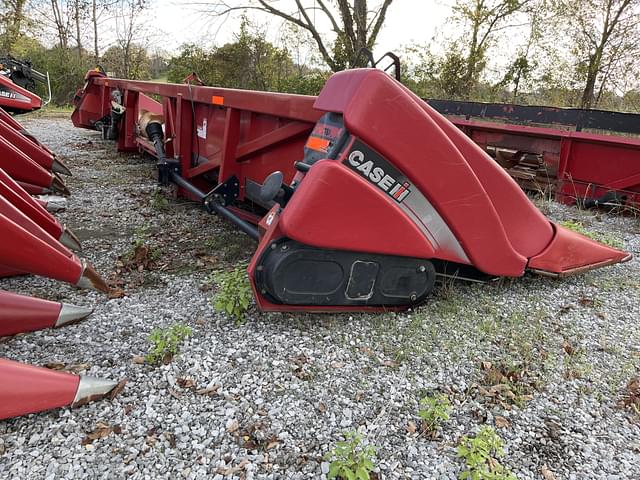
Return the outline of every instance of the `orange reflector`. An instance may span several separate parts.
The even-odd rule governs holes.
[[[224,97],[222,96],[214,96],[216,95],[212,96],[212,101],[211,99],[212,104],[217,105],[224,105]]]
[[[310,136],[306,144],[306,147],[313,150],[327,152],[329,148],[330,140],[317,137]]]

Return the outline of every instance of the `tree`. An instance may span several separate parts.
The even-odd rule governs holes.
[[[59,44],[60,48],[64,49],[68,49],[69,27],[69,19],[65,15],[64,9],[62,3],[57,0],[51,0],[51,12],[58,36]]]
[[[510,22],[516,14],[523,12],[533,0],[457,0],[453,8],[454,17],[464,28],[464,34],[458,42],[462,47],[465,56],[464,63],[464,68],[460,82],[456,82],[456,91],[451,93],[467,98],[473,95],[481,75],[486,65],[487,51],[496,34],[501,31],[514,25]],[[455,68],[459,69],[458,58],[452,58]]]
[[[385,20],[387,12],[393,0],[381,0],[371,9],[366,0],[334,0],[318,0],[312,1],[295,0],[295,7],[288,11],[275,6],[276,0],[249,0],[242,5],[234,6],[225,1],[209,2],[198,2],[209,7],[211,13],[217,17],[223,17],[235,11],[257,10],[280,18],[291,24],[296,25],[311,35],[318,48],[324,62],[335,72],[349,67],[366,66],[366,57],[358,55],[363,47],[372,50]],[[316,12],[320,13],[324,20],[328,21],[335,36],[332,44],[317,30]]]
[[[139,79],[150,79],[150,60],[145,48],[135,43],[128,44],[127,52],[121,47],[117,45],[108,48],[103,54],[101,58],[101,66],[108,72],[118,78]]]
[[[627,69],[622,65],[630,61],[636,65],[640,47],[640,0],[582,0],[578,2],[571,0],[558,0],[554,6],[560,20],[559,24],[569,33],[572,47],[571,52],[576,61],[576,73],[583,83],[580,107],[587,108],[597,106],[607,86],[617,74]],[[637,67],[635,72],[628,72],[637,75]]]
[[[25,10],[26,0],[2,0],[0,3],[0,22],[4,30],[2,35],[1,46],[3,53],[7,53],[11,54],[15,44],[22,32],[21,28],[25,20]]]
[[[148,59],[146,51],[146,46],[140,40],[149,38],[149,33],[147,29],[143,18],[143,14],[148,4],[145,0],[119,0],[116,10],[115,20],[116,34],[116,44],[120,51],[122,63],[121,76],[125,78],[142,78],[148,76]],[[141,68],[146,61],[146,72]]]
[[[191,73],[195,71],[205,84],[230,88],[310,94],[317,94],[326,81],[327,73],[294,64],[287,47],[278,47],[267,41],[265,32],[243,18],[239,33],[235,35],[234,41],[208,50],[192,44],[182,46],[180,54],[170,60],[168,80],[172,82],[180,82]]]

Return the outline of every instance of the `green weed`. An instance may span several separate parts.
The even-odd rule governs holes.
[[[420,400],[420,407],[418,411],[418,415],[421,420],[421,427],[422,431],[431,435],[435,435],[443,423],[449,420],[449,416],[452,409],[450,402],[447,396],[443,394],[432,396],[426,396]]]
[[[235,319],[236,323],[242,323],[245,313],[248,309],[252,299],[252,292],[246,272],[246,267],[242,266],[229,271],[217,274],[214,278],[219,287],[214,299],[214,308],[218,311],[226,313]]]
[[[180,324],[175,324],[170,327],[162,329],[158,328],[154,329],[149,336],[148,341],[152,344],[145,358],[146,362],[152,365],[156,365],[162,362],[169,363],[174,356],[179,353],[179,344],[192,334],[192,329],[186,325]]]
[[[331,461],[327,477],[329,480],[333,479],[352,480],[370,480],[370,474],[374,468],[374,460],[376,449],[373,445],[362,445],[363,436],[356,432],[345,432],[345,441],[337,442],[335,447],[325,456],[325,460]]]
[[[467,436],[463,437],[457,451],[457,456],[465,460],[466,468],[459,476],[459,480],[517,480],[517,478],[510,470],[499,463],[497,459],[504,456],[503,441],[498,435],[493,428],[484,425],[479,431],[475,437],[471,438]]]

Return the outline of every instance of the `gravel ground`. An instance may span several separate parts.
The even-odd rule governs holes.
[[[474,434],[482,424],[492,425],[506,443],[503,462],[521,479],[640,479],[640,416],[619,404],[629,380],[640,373],[640,262],[636,260],[562,281],[532,276],[486,284],[443,283],[427,303],[414,311],[397,314],[351,315],[251,314],[242,326],[213,311],[212,272],[249,258],[253,244],[216,217],[209,216],[190,204],[169,199],[156,190],[151,164],[140,157],[119,155],[97,133],[75,129],[67,118],[33,117],[23,122],[34,134],[60,154],[75,175],[67,182],[72,191],[67,210],[58,216],[83,238],[84,254],[125,296],[112,299],[41,278],[0,279],[0,288],[95,307],[95,313],[84,322],[61,329],[19,335],[0,343],[0,356],[39,365],[57,361],[85,374],[129,381],[122,393],[115,399],[0,422],[0,477],[13,479],[68,478],[185,478],[286,479],[323,478],[328,466],[323,457],[347,430],[357,429],[378,449],[375,462],[381,479],[455,479],[464,467],[455,450],[463,434]],[[542,201],[541,206],[554,220],[579,220],[590,230],[620,242],[629,251],[640,254],[640,219],[606,216]],[[147,337],[153,328],[170,326],[180,321],[194,330],[171,363],[156,368],[136,362],[149,348]],[[414,429],[421,397],[442,391],[452,400],[452,414],[434,439]]]

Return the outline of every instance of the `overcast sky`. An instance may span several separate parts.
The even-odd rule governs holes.
[[[385,26],[379,36],[376,54],[388,51],[399,51],[402,46],[415,43],[422,44],[429,42],[437,32],[446,34],[448,26],[445,22],[451,11],[454,0],[395,0],[389,9]],[[158,46],[173,54],[182,43],[197,43],[207,46],[224,43],[232,39],[234,33],[238,31],[239,14],[222,22],[207,18],[189,1],[159,0],[154,13],[156,26],[166,34]],[[276,38],[282,26],[282,19],[250,12],[249,16],[261,24],[267,25],[269,37]],[[278,7],[284,10],[289,6],[290,12],[295,10],[295,0],[281,0]],[[330,30],[319,13],[317,17],[319,31],[330,35]],[[241,4],[242,0],[229,0],[229,3]],[[371,0],[369,4],[376,5]]]

